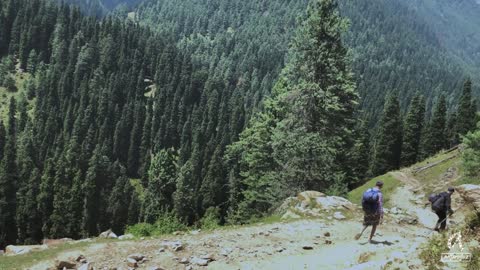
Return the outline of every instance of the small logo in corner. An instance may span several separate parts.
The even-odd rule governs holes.
[[[441,261],[444,262],[466,262],[470,261],[472,257],[472,253],[464,253],[463,251],[464,249],[461,232],[457,232],[448,238],[447,246],[451,252],[455,247],[458,247],[459,252],[454,252],[442,253],[441,257]]]

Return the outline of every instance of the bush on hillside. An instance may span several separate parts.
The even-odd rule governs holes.
[[[205,214],[200,221],[200,225],[203,230],[212,230],[218,228],[220,223],[220,209],[217,207],[211,207],[207,209]]]
[[[468,177],[480,177],[480,122],[477,131],[469,133],[463,138],[463,142],[465,146],[465,148],[462,154],[463,165],[465,169],[465,172]]]
[[[187,229],[187,226],[180,221],[174,214],[170,212],[166,212],[161,215],[154,224],[145,223],[141,223],[130,226],[127,227],[126,233],[130,233],[138,237],[157,236],[172,233],[176,231],[182,231]]]
[[[441,262],[441,254],[447,252],[448,252],[448,248],[447,244],[448,240],[448,235],[444,233],[436,235],[428,242],[425,245],[421,251],[419,256],[428,270],[434,270],[439,269],[443,266],[443,262]]]

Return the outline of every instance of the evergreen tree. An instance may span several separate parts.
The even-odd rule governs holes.
[[[447,135],[447,147],[450,148],[455,146],[459,144],[460,140],[459,135],[457,129],[457,116],[456,112],[454,112],[450,114],[450,115],[447,122],[447,126],[446,128],[447,132],[446,137]]]
[[[2,120],[1,122],[0,120],[0,162],[2,161],[4,154],[5,147],[6,141],[6,132],[5,127]]]
[[[356,187],[360,184],[366,179],[369,168],[370,152],[370,135],[366,126],[366,122],[362,121],[357,127],[352,135],[356,138],[355,143],[352,149],[352,156],[351,161],[352,174],[354,177],[354,181],[348,185],[350,190]]]
[[[298,188],[325,190],[333,187],[338,192],[344,192],[346,183],[352,181],[352,176],[346,174],[347,170],[341,165],[348,163],[350,158],[348,153],[353,145],[353,141],[351,137],[355,124],[354,111],[357,104],[358,98],[349,65],[346,48],[342,44],[342,33],[346,28],[346,22],[338,13],[336,1],[330,0],[313,1],[307,10],[307,17],[293,42],[291,66],[284,71],[288,79],[286,99],[292,99],[292,108],[288,111],[285,119],[280,122],[273,139],[274,155],[280,165],[284,168],[285,175],[280,177],[299,183]]]
[[[442,95],[437,102],[436,106],[435,106],[432,118],[429,124],[425,135],[426,137],[424,143],[424,158],[435,154],[441,150],[446,148],[448,144],[447,137],[446,124],[446,101],[444,96]]]
[[[419,155],[421,139],[422,132],[423,128],[423,124],[425,120],[425,105],[422,97],[418,93],[412,100],[407,114],[404,121],[403,140],[402,146],[401,165],[404,166],[408,166],[413,164],[419,161]]]
[[[111,217],[111,229],[117,233],[121,233],[125,230],[128,220],[129,200],[127,199],[131,197],[131,186],[129,180],[126,175],[126,169],[117,162],[113,165],[113,171],[118,174],[118,178],[116,179],[115,184],[109,198],[108,207],[108,212]]]
[[[188,224],[192,223],[196,215],[196,209],[197,211],[195,200],[195,187],[192,182],[194,169],[191,161],[189,160],[180,169],[176,183],[176,190],[173,195],[174,209],[178,217],[184,222]]]
[[[4,155],[0,168],[0,248],[2,248],[9,244],[16,243],[17,235],[16,221],[15,217],[16,215],[17,199],[16,197],[18,181],[18,174],[16,160],[17,153],[16,152],[16,120],[15,122],[16,104],[15,100],[12,96],[10,100],[8,119],[7,138],[5,146]]]
[[[177,162],[177,156],[173,149],[168,150],[162,150],[152,158],[148,172],[149,180],[148,185],[145,191],[145,198],[143,202],[143,218],[144,222],[154,223],[159,218],[161,214],[172,209],[172,196],[175,191],[176,186],[175,184],[177,169],[176,160]]]
[[[375,150],[371,167],[372,175],[377,176],[392,170],[398,169],[400,164],[402,137],[402,122],[398,98],[395,94],[390,94],[386,101],[385,105],[376,136]]]
[[[472,99],[472,83],[470,79],[467,79],[464,84],[463,89],[462,95],[461,95],[458,107],[457,116],[457,130],[460,135],[466,135],[470,131],[474,129],[476,124],[475,119],[476,121],[476,113],[477,109],[476,104]]]

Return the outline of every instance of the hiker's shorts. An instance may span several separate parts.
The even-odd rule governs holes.
[[[376,212],[374,213],[367,213],[365,212],[364,216],[364,220],[363,224],[364,226],[377,225],[380,223],[381,214]]]

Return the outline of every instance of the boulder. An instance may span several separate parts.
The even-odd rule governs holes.
[[[411,216],[406,214],[396,215],[395,221],[400,224],[408,224],[413,225],[418,224],[418,218],[414,216]]]
[[[130,234],[125,234],[127,235],[122,235],[117,238],[120,240],[129,240],[134,239],[134,235]]]
[[[326,210],[331,210],[340,208],[344,208],[348,210],[355,211],[356,209],[355,205],[346,199],[341,197],[335,196],[323,196],[325,197],[320,197],[316,198],[316,203],[322,208]]]
[[[204,259],[210,261],[214,261],[215,259],[213,254],[206,254],[202,255],[198,258]]]
[[[306,191],[299,193],[297,196],[298,200],[305,202],[308,204],[320,197],[325,197],[326,195],[320,192],[316,191]]]
[[[338,220],[343,220],[347,218],[340,212],[335,212],[334,214],[334,218]]]
[[[281,219],[299,219],[300,217],[299,215],[292,212],[292,211],[289,210],[282,215]]]
[[[91,268],[89,263],[86,263],[82,265],[77,269],[80,270],[89,270],[93,269]]]
[[[304,245],[301,247],[305,250],[313,250],[313,246],[311,245]]]
[[[472,205],[476,210],[476,211],[480,211],[480,187],[479,185],[465,184],[458,187],[456,187],[456,189],[462,198],[465,202]]]
[[[110,228],[109,230],[102,232],[99,236],[99,238],[112,239],[117,239],[118,237]]]
[[[229,254],[233,252],[233,249],[231,248],[225,248],[220,251],[220,255],[225,256],[225,257],[229,255]]]
[[[128,258],[129,258],[133,259],[138,262],[139,261],[143,260],[145,257],[144,255],[136,253],[137,254],[132,254],[128,255],[127,259]]]
[[[209,260],[196,257],[193,257],[190,261],[190,263],[195,265],[202,266],[207,266],[209,262]]]
[[[149,267],[148,270],[166,270],[164,268],[156,266],[152,266],[154,267]]]
[[[61,270],[65,269],[63,268],[70,269],[76,269],[76,263],[74,262],[63,260],[57,260],[55,263],[55,268]]]
[[[39,251],[48,249],[48,246],[46,245],[30,245],[20,246],[10,245],[6,247],[5,251],[5,255],[19,255],[28,253],[34,251]]]
[[[183,250],[183,246],[181,242],[179,241],[163,241],[161,244],[161,246],[165,248],[169,248],[173,250],[174,251],[178,251]]]
[[[285,200],[275,211],[275,214],[279,215],[283,215],[284,213],[288,212],[290,208],[294,207],[298,204],[300,204],[300,202],[298,198],[296,197],[290,197],[286,199]]]
[[[128,267],[137,268],[138,266],[138,264],[136,260],[132,258],[127,258],[127,265]]]
[[[179,263],[183,264],[187,264],[191,262],[187,259],[188,258],[183,257],[179,262]]]

